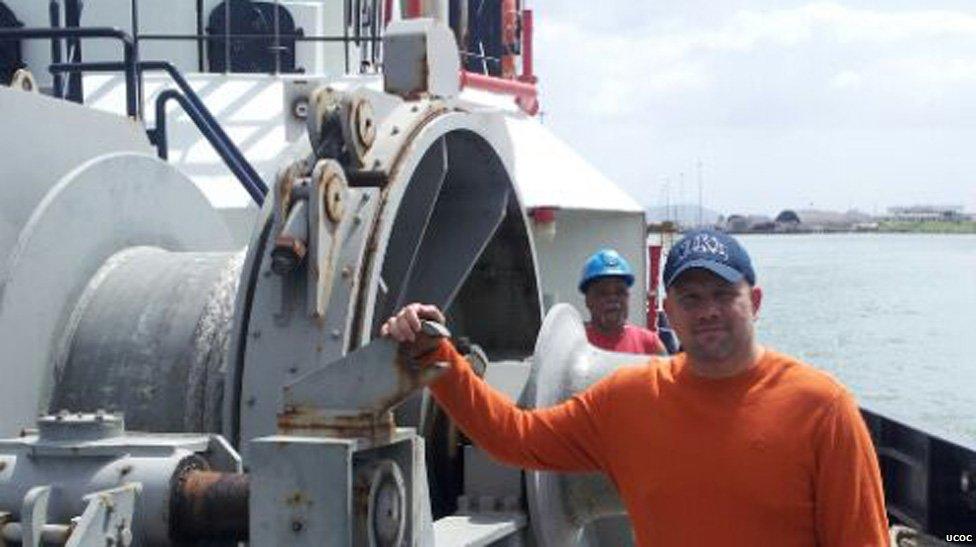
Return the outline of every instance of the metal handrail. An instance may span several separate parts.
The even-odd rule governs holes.
[[[174,99],[180,105],[239,181],[258,206],[262,206],[267,190],[260,179],[252,181],[247,171],[248,164],[236,147],[217,138],[214,132],[210,130],[203,114],[189,101],[187,97],[175,89],[166,89],[157,96],[155,107],[156,124],[154,129],[150,131],[150,138],[157,148],[157,155],[164,160],[168,160],[168,148],[166,124],[166,103]]]
[[[212,145],[245,189],[260,206],[263,202],[268,190],[267,185],[230,138],[180,72],[174,65],[165,61],[141,61],[136,66],[139,73],[149,70],[166,72],[181,91],[183,99],[192,107],[187,109],[183,100],[178,99],[204,136]],[[50,68],[52,72],[116,72],[124,68],[124,64],[115,62],[93,62],[91,63],[66,63],[52,64]],[[157,99],[157,113],[160,104]],[[157,119],[157,130],[160,123]]]
[[[41,39],[64,38],[111,38],[121,41],[123,45],[123,60],[121,64],[115,63],[120,71],[124,73],[126,85],[126,111],[128,116],[136,118],[142,118],[142,106],[138,100],[139,90],[136,66],[138,62],[137,52],[132,37],[121,29],[110,27],[80,27],[78,28],[38,28],[4,29],[0,30],[0,39]],[[57,63],[58,66],[72,65],[70,63]],[[51,65],[52,74],[56,65]]]
[[[138,39],[143,40],[172,41],[194,41],[198,40],[230,38],[237,39],[266,40],[274,37],[266,34],[221,34],[215,33],[213,34],[140,34]],[[355,42],[357,38],[348,38],[341,36],[327,36],[329,35],[316,36],[294,35],[287,38],[299,42],[345,42],[343,41]],[[362,37],[357,40],[367,42],[382,42],[382,37],[377,36],[375,37]]]

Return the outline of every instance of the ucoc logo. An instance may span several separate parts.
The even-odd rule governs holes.
[[[974,542],[974,534],[947,534],[945,537],[947,542]]]

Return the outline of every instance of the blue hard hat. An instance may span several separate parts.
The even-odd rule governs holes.
[[[602,249],[588,258],[584,265],[578,287],[581,292],[585,293],[590,282],[603,277],[621,277],[629,287],[634,283],[634,276],[628,262],[614,249]]]

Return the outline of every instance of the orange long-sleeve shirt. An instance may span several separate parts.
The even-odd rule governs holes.
[[[435,397],[470,439],[500,461],[519,467],[568,471],[605,471],[616,485],[633,523],[639,546],[755,545],[860,547],[888,545],[887,523],[878,464],[867,429],[850,394],[831,377],[785,355],[768,350],[755,367],[735,377],[717,380],[696,376],[688,369],[684,354],[620,370],[558,406],[531,411],[521,409],[477,377],[449,342],[445,341],[423,361],[450,363],[449,371],[430,387]]]

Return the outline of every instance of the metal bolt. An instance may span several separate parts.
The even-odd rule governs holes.
[[[288,368],[290,374],[296,374],[298,371],[298,367],[296,366],[292,366]]]
[[[361,201],[362,203],[366,203],[369,201],[370,197],[369,195],[364,193],[364,194],[361,195]]]
[[[133,470],[133,466],[130,464],[126,464],[119,469],[119,475],[124,476],[128,474]]]
[[[348,279],[352,274],[352,267],[348,265],[341,270],[341,276]],[[354,218],[357,219],[361,219],[358,215]]]
[[[251,337],[254,339],[259,339],[261,336],[261,332],[260,330],[256,330],[251,333]]]
[[[381,160],[377,159],[373,161],[373,170],[378,169],[380,168],[382,164]]]
[[[246,405],[250,407],[253,407],[256,403],[256,397],[252,395],[253,396],[248,397],[246,401]]]
[[[358,225],[362,223],[362,219],[361,215],[358,215],[358,214],[353,218],[354,224]]]
[[[395,135],[399,134],[400,131],[398,127],[397,126],[393,126],[391,130],[391,135]]]
[[[299,520],[298,521],[297,519],[292,521],[291,527],[293,532],[298,533],[302,531],[303,527],[303,523]]]
[[[419,111],[419,106],[415,105],[414,104],[411,108],[411,112],[415,113]]]
[[[341,331],[338,329],[334,329],[331,334],[334,339],[339,339],[341,336]]]
[[[309,106],[307,98],[301,97],[294,101],[292,108],[292,112],[295,117],[301,119],[307,118]]]

